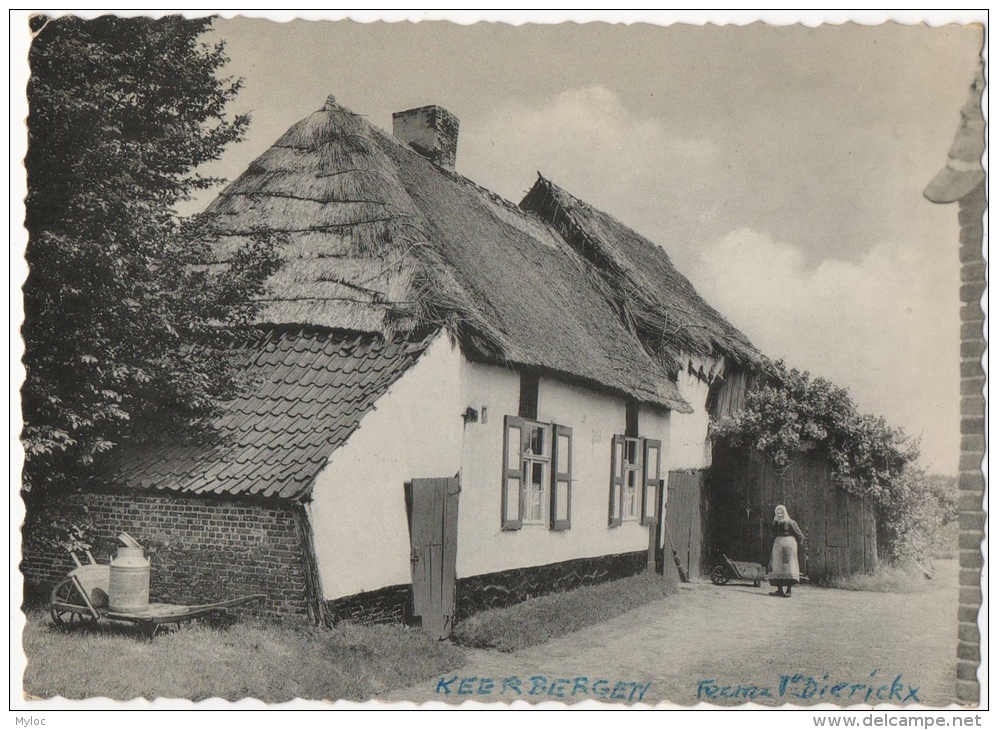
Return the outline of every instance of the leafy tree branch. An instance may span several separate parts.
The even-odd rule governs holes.
[[[241,386],[225,355],[231,329],[251,323],[257,308],[253,301],[278,263],[278,241],[263,235],[250,237],[227,265],[211,264],[215,233],[207,221],[180,219],[174,206],[217,181],[199,174],[198,168],[244,137],[249,116],[226,117],[226,107],[238,94],[242,81],[219,75],[227,60],[223,43],[207,43],[211,19],[102,17],[95,19],[35,17],[31,21],[36,34],[30,50],[26,220],[28,276],[24,288],[25,382],[21,391],[26,459],[22,487],[24,494],[58,493],[84,482],[96,461],[124,440],[167,429],[201,426]]]

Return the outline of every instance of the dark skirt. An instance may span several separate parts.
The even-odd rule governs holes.
[[[785,586],[798,584],[800,580],[800,573],[798,557],[798,548],[796,539],[792,536],[781,536],[774,540],[768,576],[769,583],[774,586]]]

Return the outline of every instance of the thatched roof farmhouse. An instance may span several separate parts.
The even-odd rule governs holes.
[[[153,547],[153,592],[177,600],[203,600],[240,592],[267,592],[266,614],[308,613],[316,621],[358,616],[370,619],[419,619],[428,630],[444,636],[455,619],[486,606],[645,570],[664,544],[661,527],[667,475],[702,470],[709,462],[708,401],[758,367],[762,358],[748,340],[703,300],[660,247],[541,176],[518,206],[454,172],[459,121],[446,110],[430,106],[395,114],[395,137],[329,98],[320,110],[293,125],[207,208],[223,235],[209,266],[223,266],[244,238],[264,228],[284,235],[283,267],[272,277],[257,327],[241,344],[237,355],[256,384],[221,415],[213,438],[197,444],[126,449],[105,491],[87,496],[92,510],[106,516],[109,534],[126,530]]]

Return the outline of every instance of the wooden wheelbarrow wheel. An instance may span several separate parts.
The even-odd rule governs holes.
[[[76,583],[73,578],[69,577],[59,582],[52,590],[50,604],[50,615],[54,623],[61,628],[66,628],[76,626],[93,619],[87,607],[81,605],[78,610],[69,608],[66,604],[75,606],[79,601]]]
[[[50,615],[57,627],[66,627],[93,622],[99,622],[101,615],[94,606],[79,579],[76,575],[72,574],[58,583],[53,589],[50,602]]]
[[[724,566],[718,565],[713,568],[710,574],[711,581],[716,585],[724,585],[729,581],[729,577]]]

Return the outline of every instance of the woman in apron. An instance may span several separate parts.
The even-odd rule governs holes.
[[[795,521],[791,519],[784,505],[777,505],[773,523],[774,539],[768,576],[770,584],[777,587],[777,591],[770,594],[790,598],[792,586],[800,582],[800,572],[798,556],[799,547],[804,543],[804,535]]]

